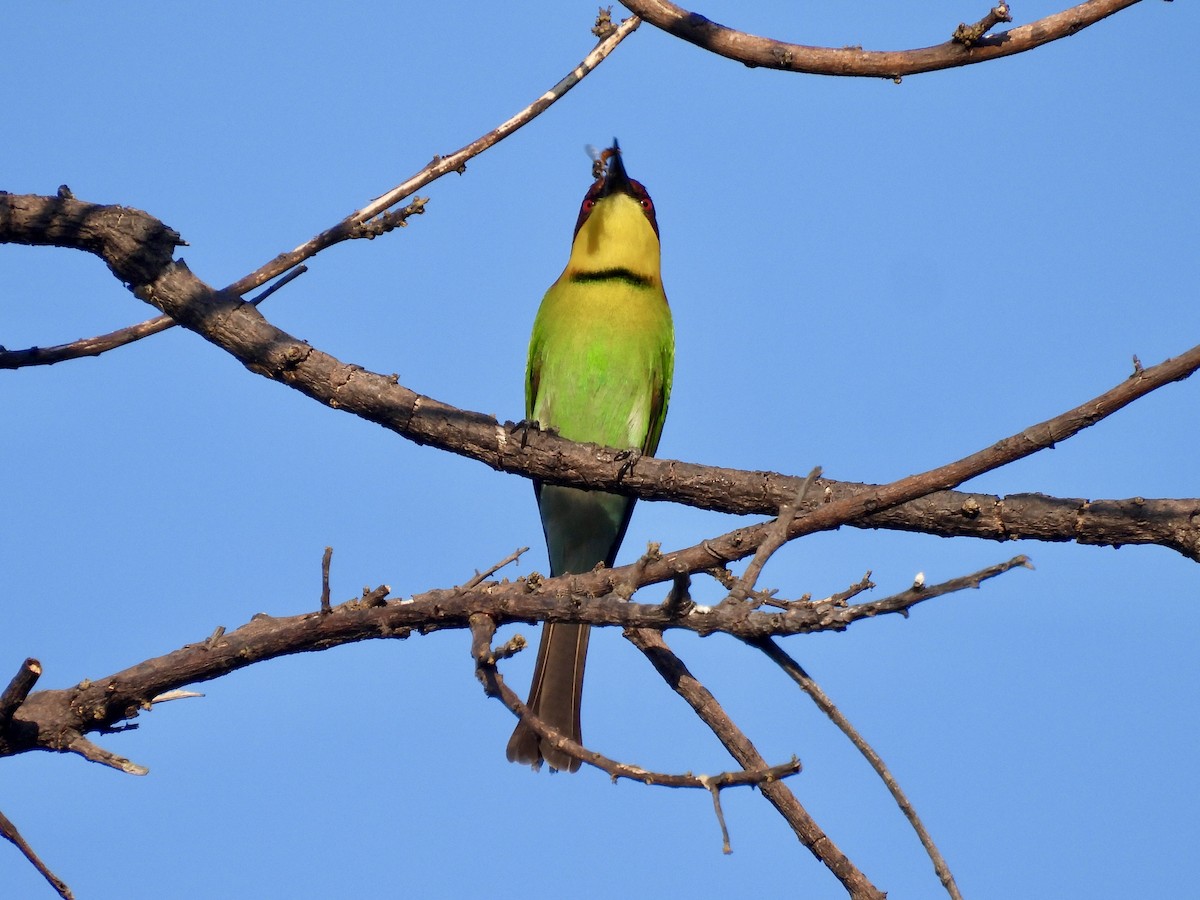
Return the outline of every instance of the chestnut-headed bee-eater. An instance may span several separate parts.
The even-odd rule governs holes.
[[[661,281],[659,235],[654,206],[644,186],[628,177],[616,139],[597,161],[598,177],[583,199],[566,268],[545,294],[533,325],[526,375],[526,419],[565,438],[653,455],[659,443],[672,384],[674,345],[672,318]],[[549,554],[551,575],[588,573],[600,563],[611,568],[630,519],[635,499],[614,494],[535,482],[534,487]],[[543,722],[576,742],[581,742],[580,705],[589,630],[586,624],[546,623],[539,648],[527,705]],[[507,745],[508,760],[537,766],[544,759],[553,770],[577,771],[580,761],[553,748],[524,723],[519,723]]]

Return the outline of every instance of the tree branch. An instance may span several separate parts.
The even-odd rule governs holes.
[[[950,590],[937,585],[850,607],[835,598],[814,603],[796,603],[779,612],[748,611],[742,603],[680,610],[677,605],[632,603],[619,594],[634,578],[639,586],[675,577],[670,571],[652,576],[646,568],[637,565],[548,579],[535,576],[510,582],[482,582],[469,589],[432,590],[400,601],[387,602],[388,586],[382,586],[324,612],[319,610],[289,617],[256,616],[232,632],[218,627],[210,637],[96,680],[85,680],[72,688],[34,692],[15,710],[8,728],[0,730],[0,757],[37,749],[72,752],[132,774],[144,774],[146,769],[83,740],[83,734],[109,731],[116,723],[134,719],[166,694],[185,686],[218,678],[245,667],[284,655],[319,651],[368,639],[402,639],[439,630],[471,628],[472,616],[487,616],[496,626],[526,622],[571,622],[659,631],[678,627],[704,635],[720,632],[748,641],[769,637],[843,629],[857,621],[906,610]],[[1023,556],[970,577],[983,580],[1024,563]]]
[[[937,46],[903,51],[867,51],[859,47],[827,48],[788,43],[727,28],[665,0],[622,0],[624,5],[647,22],[702,49],[751,66],[801,73],[837,76],[878,77],[898,80],[903,76],[984,62],[1024,52],[1071,35],[1139,1],[1135,0],[1089,0],[1069,9],[991,37],[981,37],[969,45],[953,39]]]
[[[240,360],[250,370],[294,388],[328,406],[358,415],[412,440],[478,460],[496,469],[539,479],[726,512],[772,514],[797,495],[803,480],[770,472],[748,472],[640,456],[631,466],[626,451],[573,443],[548,432],[498,422],[493,417],[452,407],[400,385],[397,380],[346,364],[271,325],[255,307],[205,284],[168,255],[179,236],[145,213],[120,207],[99,207],[73,200],[27,195],[0,195],[0,241],[84,249],[103,257],[119,276],[128,276],[136,294]],[[900,488],[819,480],[820,499],[809,501],[794,522],[830,528],[845,524],[1004,540],[1022,538],[1113,545],[1153,542],[1200,561],[1200,500],[1082,500],[1029,494],[1003,497],[948,492],[947,488],[1066,439],[1156,389],[1191,375],[1200,365],[1200,346],[1150,368],[1137,368],[1128,379],[1085,404],[1006,439],[988,449]],[[137,256],[154,264],[131,267],[128,262],[132,236],[147,234],[154,248]],[[758,543],[729,548],[693,571],[753,553]]]

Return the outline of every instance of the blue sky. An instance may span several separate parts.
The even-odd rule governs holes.
[[[1146,1],[1074,37],[1012,59],[890,83],[751,71],[643,26],[568,97],[526,128],[427,191],[428,213],[385,239],[334,247],[262,309],[282,329],[441,400],[513,420],[521,416],[525,343],[540,296],[561,270],[590,165],[583,148],[620,137],[629,170],[655,197],[677,334],[676,381],[660,456],[877,483],[948,462],[1096,395],[1129,375],[1134,353],[1148,366],[1200,341],[1196,244],[1196,5]],[[757,793],[724,793],[734,853],[725,858],[707,795],[612,784],[602,775],[538,776],[503,760],[512,717],[477,686],[464,633],[445,633],[277,660],[203,686],[207,698],[164,705],[102,743],[152,769],[139,780],[70,757],[28,753],[0,765],[0,807],[83,900],[112,898],[547,895],[844,897]],[[0,520],[0,681],[30,654],[46,667],[41,687],[68,687],[243,623],[258,611],[290,616],[316,606],[322,548],[332,544],[335,599],[384,582],[400,596],[460,582],[523,544],[534,548],[508,575],[546,569],[533,495],[525,481],[403,440],[258,377],[179,328],[102,357],[0,376],[4,513]],[[1036,565],[913,612],[786,644],[890,763],[970,898],[1178,896],[1199,837],[1195,699],[1200,631],[1195,565],[1162,548],[990,543],[846,529],[785,547],[760,580],[790,596],[836,592],[872,570],[880,595],[905,588],[918,570],[935,582],[1026,552]],[[593,4],[430,5],[429,11],[216,2],[182,9],[49,3],[3,10],[1,190],[51,194],[64,182],[82,199],[144,208],[183,234],[187,264],[210,284],[226,285],[494,126],[544,92],[590,50]],[[940,888],[915,838],[869,767],[776,669],[727,638],[667,637],[771,760],[803,759],[793,790],[830,835],[893,900],[938,896]],[[1196,381],[1172,385],[1066,443],[969,485],[974,490],[1096,498],[1194,496]],[[616,631],[594,636],[584,714],[584,740],[610,756],[666,771],[717,771],[733,764]],[[54,344],[136,322],[153,314],[82,253],[0,246],[0,345]],[[710,3],[709,18],[803,43],[888,49],[936,44],[984,8],[937,2],[907,7]],[[620,561],[632,561],[649,540],[684,548],[738,523],[719,514],[645,502],[635,514]],[[0,881],[9,897],[51,896],[15,850],[0,847]],[[524,691],[533,659],[507,663],[509,682]],[[1033,2],[1013,9],[1019,25],[1059,9]],[[697,599],[717,599],[717,586],[697,580]]]

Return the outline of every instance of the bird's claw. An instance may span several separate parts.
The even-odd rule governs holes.
[[[618,480],[631,473],[636,465],[642,457],[642,452],[636,449],[626,449],[617,452],[613,460],[621,462],[622,464],[617,474]]]
[[[523,419],[515,423],[510,423],[509,434],[515,434],[520,433],[520,447],[525,448],[528,442],[528,437],[531,431],[548,433],[558,435],[557,429],[550,427],[542,427],[538,421],[529,419]]]

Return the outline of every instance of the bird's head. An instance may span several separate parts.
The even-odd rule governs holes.
[[[629,268],[636,272],[657,275],[659,268],[659,234],[654,205],[644,185],[630,178],[625,168],[618,142],[614,139],[612,146],[601,153],[595,167],[597,178],[583,199],[575,230],[571,260],[579,266],[592,269],[615,268]]]

